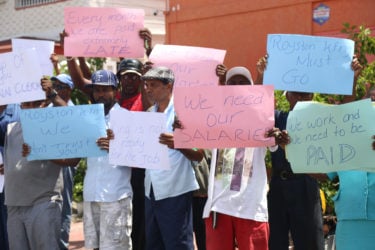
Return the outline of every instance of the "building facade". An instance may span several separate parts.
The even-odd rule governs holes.
[[[208,0],[201,1],[180,0],[170,0],[166,14],[166,44],[173,44],[206,47],[228,50],[224,63],[229,67],[240,65],[247,66],[255,74],[255,66],[258,59],[267,53],[266,48],[267,34],[277,33],[290,34],[319,35],[323,36],[346,37],[340,32],[343,27],[343,23],[347,22],[353,25],[366,25],[375,33],[375,0],[329,0],[325,1],[309,0]]]

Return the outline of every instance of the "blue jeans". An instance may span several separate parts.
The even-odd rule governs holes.
[[[192,192],[185,193],[177,196],[155,201],[152,190],[151,192],[150,199],[145,198],[146,229],[146,250],[190,250],[194,249],[193,237],[192,214]]]
[[[60,249],[68,249],[69,243],[70,226],[71,222],[72,208],[72,197],[73,189],[74,181],[73,183],[74,174],[75,170],[74,167],[63,167],[62,169],[64,184],[64,188],[62,192],[62,196],[63,200],[61,218],[61,237],[59,245],[60,245]]]

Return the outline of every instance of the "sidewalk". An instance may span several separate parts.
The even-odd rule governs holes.
[[[69,249],[72,250],[81,250],[85,249],[84,247],[83,224],[82,220],[76,220],[78,221],[72,220],[71,225],[70,234],[69,245]]]
[[[71,225],[70,233],[69,246],[69,250],[84,250],[84,241],[83,224],[82,220],[72,220]],[[195,250],[197,250],[197,248],[195,245]]]

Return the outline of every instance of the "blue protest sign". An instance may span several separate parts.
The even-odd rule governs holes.
[[[21,110],[20,117],[24,140],[31,148],[31,152],[27,159],[29,160],[74,158],[100,156],[105,155],[108,153],[100,149],[96,143],[97,139],[106,135],[106,129],[104,115],[104,108],[102,104],[95,104],[91,105],[86,105],[44,108],[34,109],[27,109]]]
[[[273,84],[277,90],[284,90],[306,92],[314,92],[330,94],[339,94],[350,95],[352,91],[354,72],[351,68],[351,63],[354,51],[354,41],[347,39],[299,35],[269,34],[267,41],[267,51],[269,56],[266,70],[264,74],[264,84]]]

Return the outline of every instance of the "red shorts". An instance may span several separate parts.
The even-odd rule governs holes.
[[[211,213],[209,218],[205,219],[206,227],[206,240],[207,250],[235,250],[235,240],[237,243],[238,250],[268,250],[269,227],[267,222],[260,222],[248,219],[237,218],[232,216],[217,213],[216,227],[213,229],[212,218],[213,213]]]

